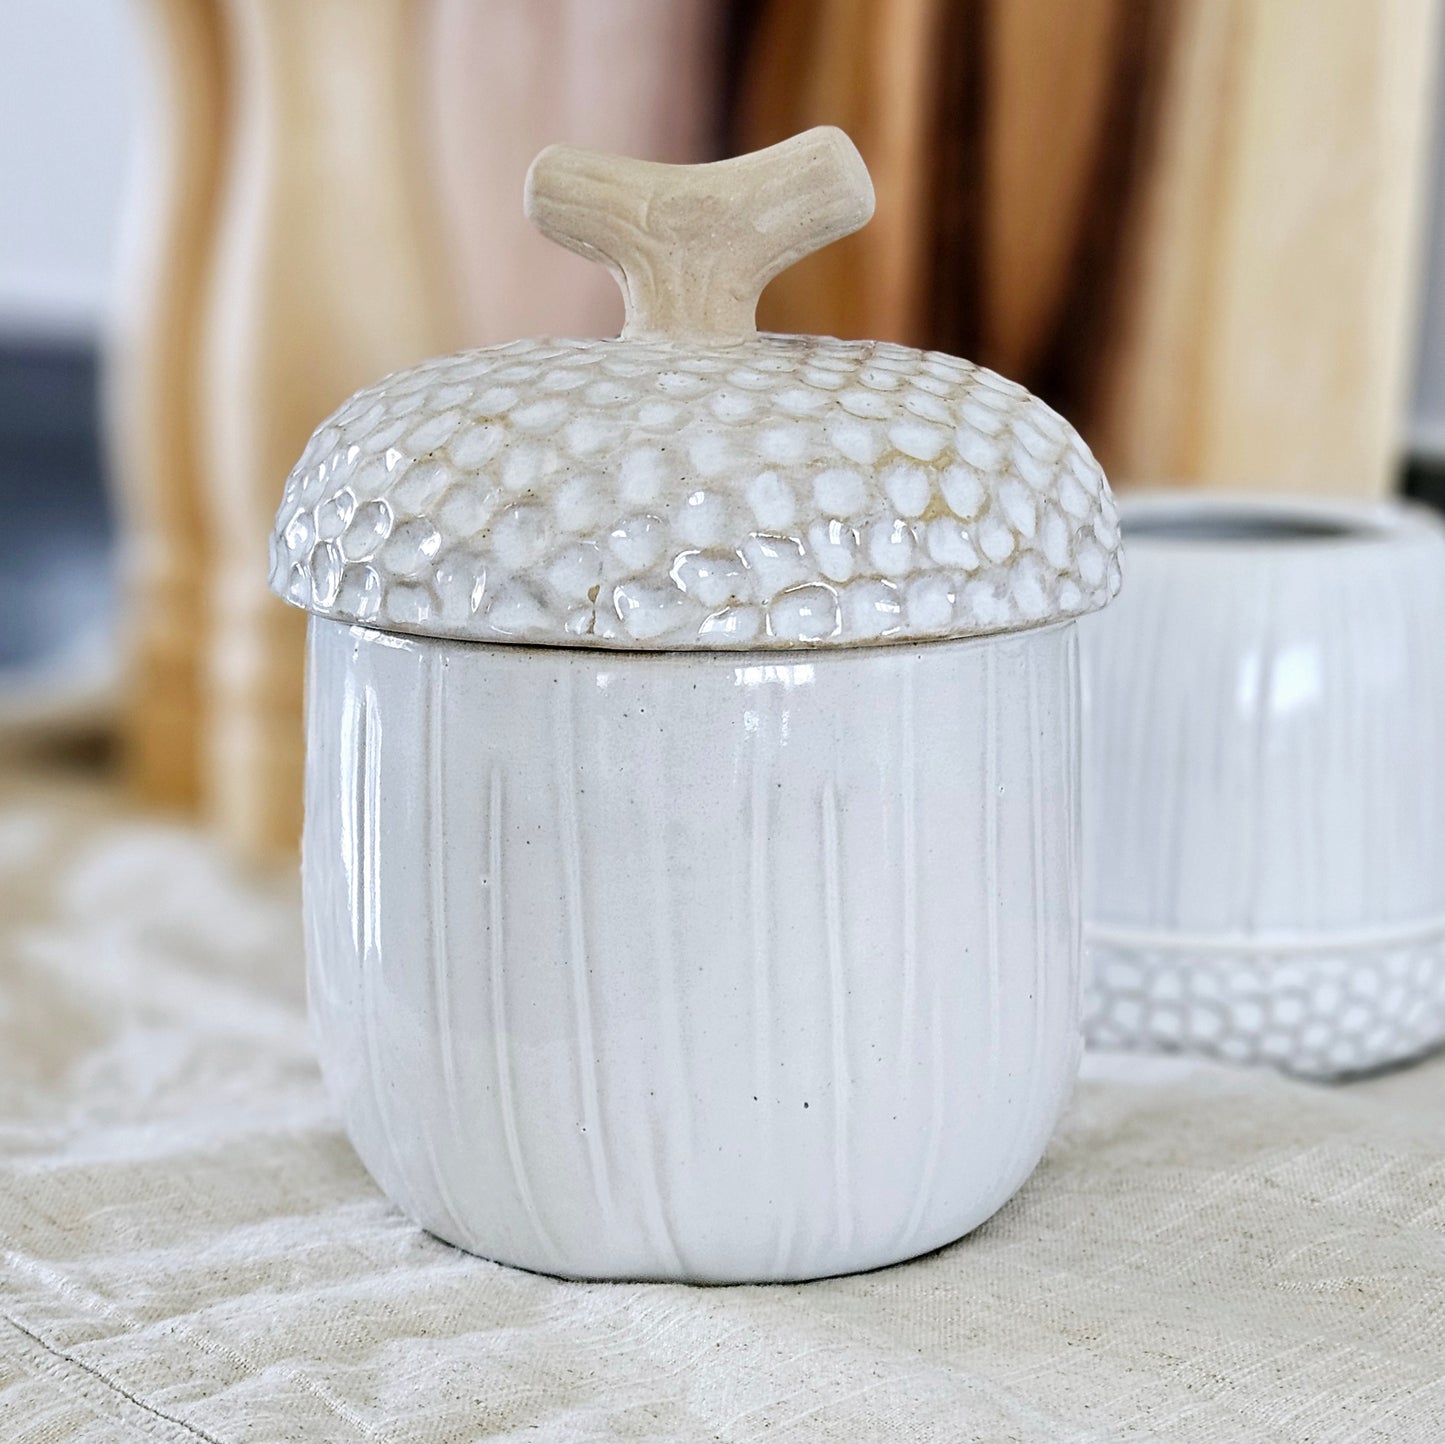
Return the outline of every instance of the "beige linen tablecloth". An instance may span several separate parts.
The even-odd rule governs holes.
[[[1020,1195],[972,1238],[907,1266],[805,1286],[726,1288],[569,1284],[515,1271],[455,1251],[408,1225],[363,1173],[322,1093],[306,1034],[295,886],[242,880],[193,835],[125,820],[91,800],[10,787],[0,818],[0,1444],[111,1441],[801,1440],[1244,1441],[1445,1441],[1445,1063],[1335,1090],[1184,1063],[1094,1059],[1047,1159]]]

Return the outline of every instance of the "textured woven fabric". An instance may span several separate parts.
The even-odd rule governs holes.
[[[195,837],[118,818],[91,800],[11,790],[0,810],[0,1433],[6,1444],[209,1441],[730,1440],[1206,1441],[1210,1444],[1445,1440],[1445,1061],[1335,1090],[1201,1064],[1095,1057],[1046,1161],[1021,1194],[974,1237],[910,1265],[812,1285],[713,1289],[560,1283],[474,1259],[420,1234],[376,1191],[338,1130],[317,1078],[304,1022],[296,896],[291,884],[240,879]]]

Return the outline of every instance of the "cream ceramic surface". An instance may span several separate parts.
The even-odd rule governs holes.
[[[866,220],[873,198],[856,152],[841,133],[824,128],[752,157],[700,167],[657,166],[563,149],[544,153],[529,180],[529,207],[546,233],[613,266],[628,298],[628,326],[617,340],[528,340],[431,361],[360,391],[319,427],[287,483],[271,541],[271,588],[286,600],[319,615],[431,636],[640,650],[798,648],[975,635],[1031,627],[1101,608],[1120,588],[1118,519],[1102,472],[1076,431],[1024,388],[958,358],[885,343],[757,334],[751,324],[758,289],[783,265]]]
[[[1445,1041],[1445,648],[1445,532],[1427,513],[1398,507],[1180,496],[1138,500],[1125,509],[1132,578],[1122,607],[1084,626],[1087,819],[1086,941],[1093,971],[1087,1008],[1089,1038],[1102,1045],[1198,1049],[1242,1061],[1268,1061],[1308,1075],[1331,1076],[1397,1062]]]
[[[619,340],[525,341],[428,363],[361,392],[320,428],[288,483],[272,543],[272,587],[311,615],[304,879],[312,1003],[325,1073],[361,1157],[390,1197],[432,1232],[488,1257],[567,1276],[745,1281],[797,1279],[881,1266],[951,1242],[989,1217],[1032,1171],[1066,1098],[1079,1060],[1078,680],[1073,616],[1103,605],[1120,583],[1116,512],[1097,465],[1069,426],[1020,388],[960,360],[881,343],[755,334],[756,294],[781,266],[864,222],[874,203],[866,169],[842,132],[823,128],[737,162],[672,168],[554,147],[528,176],[528,213],[548,235],[607,264],[623,287],[629,319]]]
[[[360,393],[317,432],[287,486],[272,543],[272,587],[288,601],[321,615],[413,632],[481,640],[645,649],[796,647],[977,634],[1024,627],[1101,608],[1120,586],[1115,507],[1094,458],[1068,424],[1018,386],[955,358],[882,343],[762,336],[704,347],[671,341],[526,341],[432,362]]]
[[[995,1212],[1034,1167],[1069,1092],[1078,1059],[1077,681],[1074,624],[984,640],[808,654],[631,655],[408,638],[319,618],[311,621],[305,881],[312,1009],[326,1076],[363,1160],[390,1196],[432,1232],[486,1256],[548,1272],[591,1277],[756,1280],[809,1278],[893,1262],[956,1239]]]

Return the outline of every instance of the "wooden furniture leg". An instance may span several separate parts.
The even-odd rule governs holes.
[[[406,0],[224,0],[236,61],[236,123],[210,304],[205,363],[209,513],[217,548],[211,590],[215,627],[211,660],[207,803],[222,833],[239,851],[256,858],[291,855],[298,843],[302,807],[302,700],[304,617],[267,593],[267,537],[285,478],[316,425],[361,384],[452,346],[445,271],[419,132],[418,6]]]
[[[1414,333],[1440,8],[1435,0],[1180,0],[1177,31],[1139,227],[1111,390],[1097,434],[1098,448],[1115,480],[1380,495],[1395,483]]]
[[[226,75],[221,16],[214,0],[143,0],[137,8],[151,63],[150,107],[143,134],[142,166],[125,221],[119,310],[106,361],[106,442],[122,511],[128,679],[123,731],[125,764],[134,792],[145,803],[193,811],[201,794],[202,668],[208,630],[205,580],[210,554],[202,506],[203,474],[197,370],[205,289],[215,227],[225,128]]]

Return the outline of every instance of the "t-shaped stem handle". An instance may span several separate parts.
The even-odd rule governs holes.
[[[873,215],[874,193],[865,164],[850,139],[836,127],[818,127],[764,150],[733,159],[698,165],[664,165],[556,144],[539,153],[528,172],[524,202],[526,214],[546,237],[608,267],[623,291],[627,309],[623,336],[666,335],[719,338],[753,335],[758,295],[773,277],[807,254],[860,228]]]

